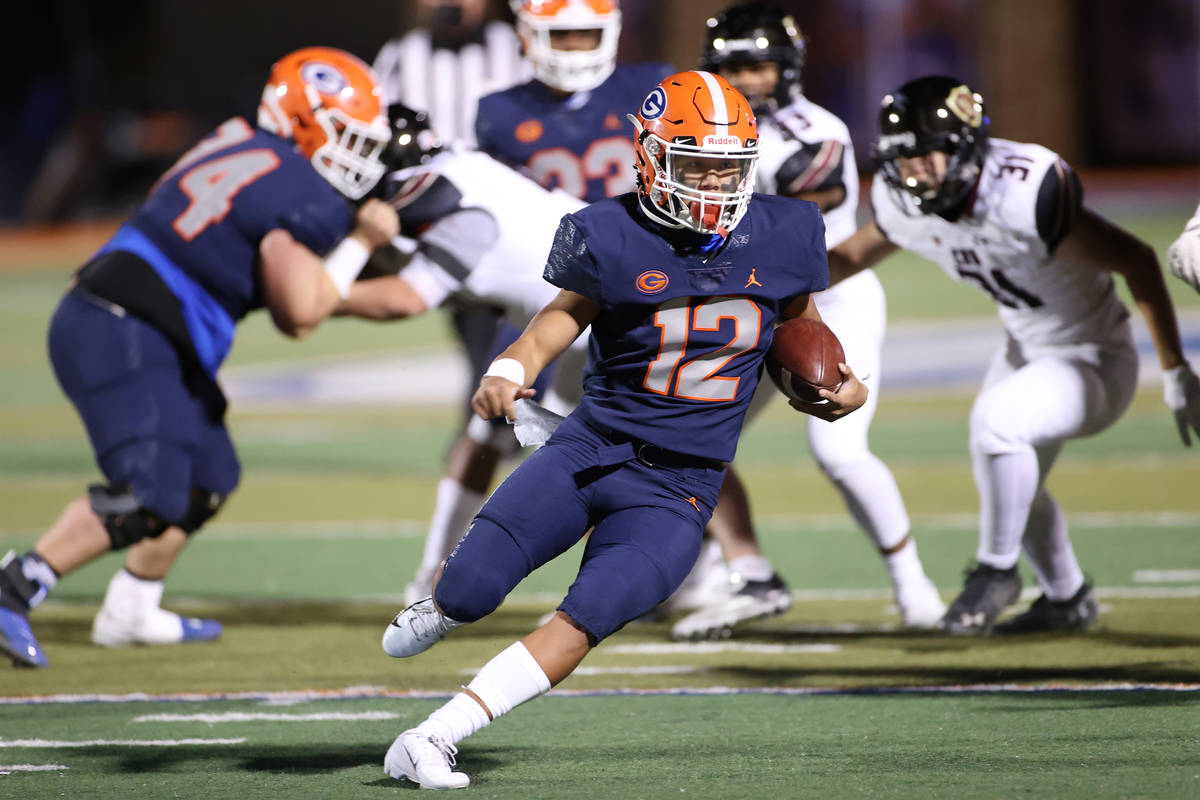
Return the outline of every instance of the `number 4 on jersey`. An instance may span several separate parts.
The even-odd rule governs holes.
[[[173,222],[173,228],[186,241],[191,241],[213,223],[219,223],[231,209],[233,199],[243,188],[279,166],[280,160],[274,152],[268,149],[257,149],[236,153],[213,160],[191,169],[179,179],[179,187],[191,200],[189,207]]]

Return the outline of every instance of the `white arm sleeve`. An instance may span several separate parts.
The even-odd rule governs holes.
[[[461,289],[462,284],[448,274],[435,262],[422,252],[416,252],[410,261],[397,275],[404,279],[425,302],[429,308],[439,307],[451,294]]]

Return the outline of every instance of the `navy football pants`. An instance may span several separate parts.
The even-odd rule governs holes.
[[[49,334],[49,353],[59,383],[80,414],[101,471],[112,485],[128,484],[145,507],[173,524],[184,517],[193,488],[229,495],[238,484],[241,467],[222,419],[212,419],[201,397],[188,390],[178,351],[158,329],[131,315],[119,316],[75,290],[65,295],[52,318]]]
[[[698,555],[702,533],[712,514],[725,470],[702,467],[650,467],[634,459],[632,447],[625,445],[629,457],[619,464],[600,465],[614,450],[613,443],[573,415],[565,420],[546,445],[533,454],[495,491],[449,559],[435,590],[437,605],[451,618],[469,623],[489,614],[526,575],[572,547],[592,526],[577,577],[560,607],[598,642],[667,599],[684,580]]]

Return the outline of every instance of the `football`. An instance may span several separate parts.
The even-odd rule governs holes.
[[[822,399],[817,392],[822,388],[837,392],[843,380],[837,364],[845,362],[844,351],[838,338],[826,324],[820,321],[800,317],[787,320],[775,328],[773,341],[765,359],[765,368],[776,386],[790,399],[805,402],[816,402]]]

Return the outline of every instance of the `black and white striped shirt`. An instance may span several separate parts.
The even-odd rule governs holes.
[[[386,43],[375,58],[374,68],[383,86],[389,102],[398,101],[429,114],[432,128],[448,143],[460,142],[470,147],[475,147],[475,119],[479,97],[527,81],[531,76],[529,65],[520,54],[519,41],[512,27],[504,22],[493,21],[486,24],[477,36],[456,48],[434,47],[428,29],[416,29]]]

